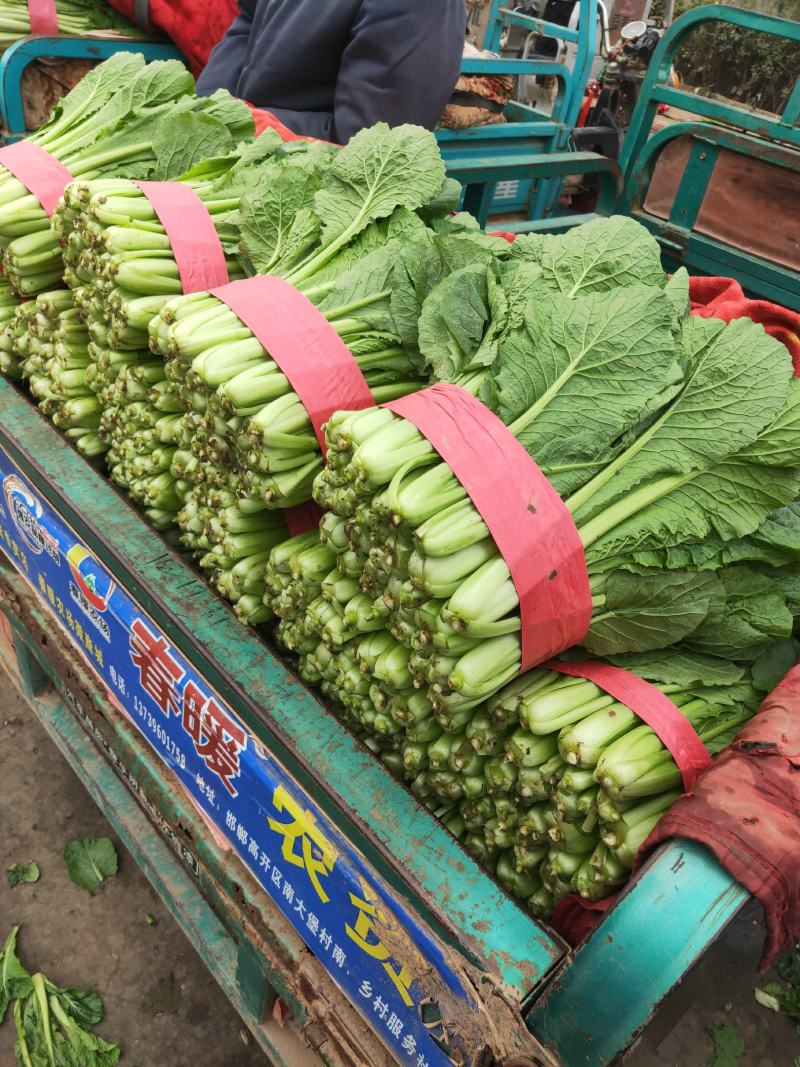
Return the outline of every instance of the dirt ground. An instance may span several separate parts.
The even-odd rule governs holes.
[[[60,985],[81,984],[93,987],[103,996],[107,1016],[99,1032],[123,1046],[122,1067],[269,1067],[256,1045],[243,1043],[248,1038],[237,1015],[119,841],[120,871],[92,897],[71,883],[62,859],[65,842],[78,837],[114,834],[25,703],[8,689],[3,676],[0,707],[0,938],[15,924],[22,924],[19,952],[29,970],[40,969]],[[731,926],[700,967],[659,1016],[629,1060],[632,1067],[797,1067],[800,1061],[800,1037],[789,1022],[762,1009],[752,1000],[755,971],[763,933],[757,913],[753,908]],[[12,862],[37,861],[42,871],[39,883],[9,889],[3,872]],[[0,1067],[15,1067],[13,1027],[8,1020],[0,1030]],[[148,924],[147,915],[155,917],[156,925]]]

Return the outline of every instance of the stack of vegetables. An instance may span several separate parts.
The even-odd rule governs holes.
[[[43,293],[50,307],[58,304],[69,320],[69,348],[55,335],[49,345],[41,306],[36,317],[25,313],[34,303],[24,304],[0,340],[9,362],[29,378],[32,395],[88,456],[99,456],[115,443],[104,422],[121,428],[123,449],[109,454],[114,480],[129,487],[157,526],[167,527],[179,504],[157,477],[164,468],[164,456],[153,456],[157,444],[170,442],[171,424],[149,418],[148,392],[164,381],[163,362],[149,357],[147,326],[150,318],[173,291],[177,271],[154,211],[132,180],[96,177],[109,172],[137,178],[171,179],[186,171],[199,174],[198,184],[206,191],[249,150],[260,159],[269,149],[269,138],[256,148],[242,144],[254,131],[248,107],[223,92],[203,101],[191,95],[194,82],[179,62],[145,64],[140,56],[120,54],[94,70],[55,110],[49,122],[31,139],[62,160],[74,174],[88,177],[73,184],[52,225],[40,204],[6,173],[6,205],[0,212],[0,238],[6,275],[17,294],[41,293],[42,287],[61,281],[65,268],[61,251],[67,256],[67,279],[74,289]],[[233,233],[236,223],[229,196],[213,202],[224,227]],[[105,243],[100,236],[107,232],[94,216],[99,211],[111,236]],[[135,434],[143,459],[130,452]],[[209,156],[215,160],[204,169],[195,165]],[[160,302],[152,299],[159,286],[166,289]],[[81,231],[72,226],[77,219],[87,224]],[[122,405],[126,416],[113,418]],[[59,321],[58,329],[67,330],[67,321]]]
[[[14,328],[8,330],[12,353],[19,362],[19,371],[40,408],[88,459],[94,459],[105,451],[104,445],[98,434],[101,410],[99,402],[87,381],[90,362],[88,351],[89,335],[74,304],[72,293],[65,289],[41,294],[34,300],[25,302],[17,309]]]
[[[420,334],[440,377],[469,382],[527,449],[561,495],[580,533],[590,575],[593,613],[580,656],[605,656],[661,686],[683,710],[712,751],[730,739],[797,654],[792,636],[797,593],[800,384],[792,378],[788,352],[753,323],[689,319],[686,277],[664,278],[655,242],[637,223],[612,217],[557,237],[518,240],[510,261],[456,271],[432,292],[421,309]],[[520,607],[511,574],[466,491],[416,427],[387,409],[335,413],[327,425],[327,466],[315,482],[315,497],[327,510],[319,544],[307,534],[274,550],[267,571],[267,604],[280,618],[278,638],[299,657],[303,677],[318,684],[394,768],[402,767],[416,794],[445,816],[455,833],[540,915],[570,888],[599,897],[621,882],[638,845],[681,786],[679,769],[654,732],[592,683],[542,670],[520,675]]]
[[[711,753],[728,743],[797,654],[794,619],[800,615],[800,393],[786,350],[752,322],[690,318],[686,275],[664,276],[657,244],[639,224],[622,218],[600,220],[559,237],[522,237],[512,246],[483,234],[469,217],[451,214],[459,191],[447,181],[433,135],[411,127],[366,129],[341,150],[264,138],[249,144],[250,114],[225,94],[196,102],[183,69],[120,57],[95,70],[60,106],[36,139],[77,175],[51,223],[14,178],[0,178],[0,233],[6,278],[0,290],[0,370],[27,382],[33,397],[88,457],[104,454],[111,475],[170,539],[178,537],[243,621],[256,625],[277,618],[276,637],[354,731],[534,914],[545,917],[568,891],[598,900],[624,882],[640,843],[682,788],[681,770],[653,729],[593,682],[544,664],[523,673],[522,619],[516,581],[467,489],[416,426],[382,404],[440,382],[457,384],[490,409],[536,462],[563,502],[585,553],[591,597],[589,631],[561,660],[600,659],[656,685],[688,718]],[[369,388],[375,406],[335,412],[326,422],[324,450],[288,373],[219,295],[183,292],[180,268],[163,224],[132,178],[181,179],[204,202],[222,243],[229,276],[271,275],[301,292],[347,347]],[[291,537],[297,512],[313,499],[326,511],[318,526]]]
[[[418,128],[377,126],[358,135],[341,152],[303,145],[263,168],[257,188],[242,203],[243,257],[248,269],[282,278],[307,297],[343,340],[378,403],[421,389],[429,377],[418,348],[417,321],[421,299],[456,263],[487,260],[504,243],[480,233],[472,220],[444,218],[457,200],[458,190],[446,180],[434,137]],[[264,602],[264,568],[271,549],[289,538],[283,511],[310,502],[313,480],[324,464],[310,418],[286,376],[246,325],[216,296],[199,294],[170,301],[151,325],[151,347],[166,358],[166,375],[185,410],[172,472],[186,501],[178,516],[184,543],[197,557],[213,585],[234,604],[239,617],[253,624],[267,621],[272,613]]]
[[[104,0],[55,0],[59,36],[80,36],[99,31],[112,31],[117,34],[141,36],[130,21],[116,11]],[[32,33],[28,0],[3,0],[0,10],[0,53],[18,41]]]
[[[170,241],[149,200],[134,183],[122,180],[106,179],[70,184],[53,223],[65,246],[66,275],[91,334],[92,384],[102,409],[100,434],[108,449],[106,459],[112,479],[126,490],[158,529],[166,530],[173,526],[180,503],[171,469],[182,424],[183,407],[167,378],[164,359],[150,352],[148,330],[150,320],[182,286],[179,270]],[[229,278],[242,277],[237,260],[240,197],[256,169],[280,150],[280,139],[268,136],[243,145],[227,155],[192,168],[184,182],[204,204],[222,242]]]
[[[195,97],[193,76],[177,61],[146,63],[140,54],[119,53],[95,69],[55,107],[49,121],[27,139],[58,159],[76,179],[90,181],[104,176],[164,180],[180,176],[202,160],[227,153],[242,139],[252,136],[254,126],[248,107],[223,90],[204,98]],[[62,284],[64,268],[59,238],[39,201],[6,168],[0,168],[0,246],[3,250],[3,272],[17,295],[24,299]]]

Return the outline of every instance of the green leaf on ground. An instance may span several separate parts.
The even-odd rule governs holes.
[[[706,1067],[743,1067],[738,1058],[744,1054],[746,1046],[737,1028],[728,1022],[709,1031],[714,1043],[714,1051]]]
[[[9,1004],[14,999],[27,997],[32,988],[30,975],[22,965],[16,953],[16,942],[19,926],[14,926],[6,940],[0,956],[0,1025],[3,1021]]]
[[[69,841],[64,850],[64,859],[71,879],[77,885],[91,893],[95,892],[105,879],[116,874],[118,869],[118,857],[113,842],[108,838],[90,838]]]
[[[10,887],[14,888],[20,884],[28,884],[37,882],[40,877],[40,869],[35,861],[31,861],[26,865],[16,863],[12,864],[6,871],[7,880]]]

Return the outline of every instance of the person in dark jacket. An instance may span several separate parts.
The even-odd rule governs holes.
[[[393,126],[411,122],[433,130],[458,79],[466,29],[466,0],[239,0],[239,14],[221,42],[216,46],[198,82],[198,92],[206,95],[222,87],[253,105],[271,110],[292,131],[343,145],[359,130],[382,120]]]

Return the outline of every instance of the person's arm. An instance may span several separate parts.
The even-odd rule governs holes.
[[[239,13],[220,42],[212,50],[208,63],[197,80],[197,91],[199,95],[210,95],[218,89],[223,88],[235,95],[244,65],[247,61],[250,38],[257,0],[239,0]]]
[[[353,25],[351,38],[343,54],[335,96],[333,137],[340,143],[346,143],[359,129],[383,121],[393,125],[412,123],[434,129],[458,79],[465,38],[466,12],[464,0],[364,0]]]

